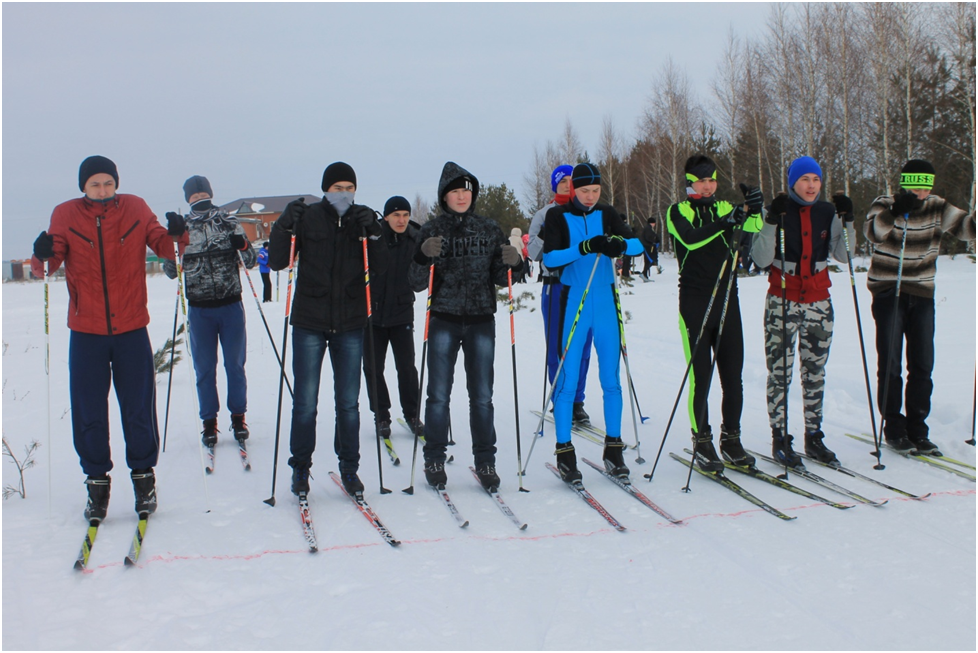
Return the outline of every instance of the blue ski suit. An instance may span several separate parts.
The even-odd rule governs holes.
[[[599,363],[599,378],[603,394],[605,428],[609,437],[621,437],[622,396],[619,375],[621,318],[616,299],[613,262],[610,258],[593,254],[581,254],[579,246],[582,241],[601,235],[617,235],[626,239],[626,255],[642,255],[643,246],[613,207],[600,202],[588,210],[575,199],[569,204],[556,206],[546,213],[543,264],[552,271],[558,271],[563,289],[561,300],[562,327],[561,350],[566,348],[565,361],[555,384],[554,415],[558,443],[570,442],[573,406],[586,336],[590,332]],[[593,279],[585,297],[584,295],[593,271]]]

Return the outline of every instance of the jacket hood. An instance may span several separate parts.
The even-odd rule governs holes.
[[[477,178],[472,174],[454,162],[449,161],[444,165],[438,187],[438,203],[444,213],[451,213],[444,201],[445,189],[454,181],[462,177],[467,177],[471,179],[473,183],[473,198],[469,213],[474,211],[478,197],[480,186]]]

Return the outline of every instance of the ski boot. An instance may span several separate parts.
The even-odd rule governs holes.
[[[725,426],[721,426],[720,449],[721,455],[732,464],[743,467],[753,467],[756,461],[754,457],[745,451],[740,440],[741,433],[739,430],[733,431],[728,431]]]
[[[604,466],[608,473],[617,478],[624,480],[628,480],[630,471],[625,463],[623,455],[626,446],[620,437],[609,437],[605,437],[605,443],[603,455]]]
[[[437,489],[444,489],[447,483],[447,475],[444,462],[426,461],[424,467],[425,476],[428,484]]]
[[[704,471],[714,473],[721,472],[724,468],[723,462],[718,456],[713,443],[713,437],[711,429],[708,426],[705,430],[699,433],[693,433],[692,440],[694,444],[693,451],[693,456],[696,463],[699,468]]]
[[[939,450],[936,444],[929,440],[928,435],[928,428],[925,424],[919,423],[911,423],[907,425],[907,438],[913,446],[917,454],[939,457],[943,455]]]
[[[587,412],[585,411],[583,402],[573,403],[572,424],[586,426],[590,425],[590,418]]]
[[[805,437],[805,451],[806,455],[821,463],[835,467],[841,466],[835,454],[825,446],[823,440],[824,434],[820,429],[815,431],[806,432]]]
[[[131,475],[134,490],[135,500],[135,510],[140,517],[143,518],[155,512],[157,508],[157,497],[155,485],[155,474],[152,468],[132,470]]]
[[[500,479],[492,463],[484,463],[476,466],[476,473],[483,487],[489,492],[497,492],[500,484]]]
[[[85,482],[88,492],[88,499],[84,514],[85,519],[91,523],[100,523],[106,516],[110,496],[111,478],[106,474],[98,477],[92,476],[88,476]]]
[[[424,438],[424,425],[421,420],[417,417],[407,418],[406,416],[405,420],[414,435],[419,438]]]
[[[213,448],[216,444],[218,439],[218,426],[216,418],[203,420],[202,442],[205,447]]]
[[[792,449],[793,436],[789,435],[782,437],[780,429],[772,429],[772,456],[781,464],[793,468],[803,467],[802,458]]]
[[[340,477],[343,487],[350,496],[355,498],[362,497],[364,490],[364,486],[358,477],[356,471],[340,471]]]
[[[390,419],[377,419],[376,422],[376,427],[379,434],[382,439],[387,439],[391,438],[392,431],[391,430],[391,423]]]
[[[557,460],[557,468],[563,480],[569,483],[580,482],[583,477],[577,466],[575,449],[573,443],[570,442],[564,443],[557,442],[555,453]]]
[[[308,463],[293,465],[292,486],[292,492],[297,496],[303,496],[307,495],[309,491],[310,465]]]
[[[239,442],[247,440],[250,434],[246,423],[245,422],[245,413],[239,414],[232,414],[231,419],[232,425],[231,429],[234,437]]]

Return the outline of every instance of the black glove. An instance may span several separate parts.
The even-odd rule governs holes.
[[[904,216],[912,211],[921,207],[923,203],[914,193],[905,189],[900,189],[902,190],[894,195],[893,203],[890,209],[891,214],[895,215]]]
[[[167,229],[169,235],[174,238],[180,238],[186,231],[186,222],[183,216],[174,212],[167,212],[165,216],[168,222]]]
[[[749,215],[756,215],[761,213],[764,203],[763,193],[759,187],[749,187],[745,184],[741,183],[740,188],[748,208]]]
[[[420,249],[423,255],[429,258],[440,257],[444,240],[442,236],[434,236],[426,239],[422,244]]]
[[[742,225],[746,219],[747,215],[746,214],[741,206],[736,206],[728,215],[724,217],[723,222],[731,226],[735,226]]]
[[[42,231],[33,244],[33,253],[35,257],[42,261],[54,257],[54,241],[53,237],[45,231]]]
[[[583,255],[587,255],[592,253],[601,254],[605,253],[605,249],[608,239],[603,235],[599,235],[583,241],[579,244],[579,252]]]
[[[765,222],[772,225],[779,225],[781,222],[781,216],[787,212],[789,205],[789,196],[785,193],[779,193],[774,199],[769,207],[767,216],[765,218]]]
[[[851,199],[845,195],[843,191],[839,191],[833,195],[832,200],[835,206],[836,212],[842,219],[845,222],[853,222],[854,218],[853,209],[853,203]]]
[[[238,250],[246,250],[248,246],[248,242],[246,238],[241,235],[236,233],[232,233],[229,237],[230,243],[233,249]]]
[[[304,198],[300,198],[289,203],[285,208],[277,220],[276,225],[288,232],[292,232],[307,208]]]
[[[625,252],[627,248],[627,244],[622,236],[615,235],[613,236],[607,237],[603,252],[605,255],[613,258],[622,256]]]
[[[357,211],[352,217],[357,226],[366,231],[368,236],[377,236],[381,235],[382,231],[381,225],[373,211],[366,207],[356,207]]]

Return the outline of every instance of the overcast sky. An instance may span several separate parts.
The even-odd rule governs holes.
[[[701,99],[709,99],[709,86],[730,25],[742,36],[763,29],[769,10],[767,3],[686,3],[296,4],[95,4],[3,3],[2,258],[28,257],[36,234],[47,227],[53,206],[79,195],[77,172],[83,158],[98,153],[117,162],[121,192],[143,196],[157,215],[186,206],[181,189],[185,178],[197,173],[209,177],[219,204],[250,195],[319,194],[324,166],[339,159],[351,163],[358,175],[357,201],[379,209],[391,194],[434,201],[443,162],[453,159],[487,184],[507,183],[521,200],[534,146],[558,139],[568,118],[592,154],[606,115],[630,138],[651,94],[651,82],[669,56],[686,71]]]

